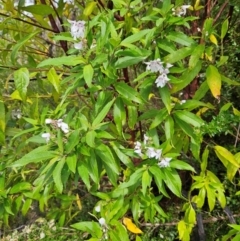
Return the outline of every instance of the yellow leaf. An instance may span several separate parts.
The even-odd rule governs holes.
[[[209,87],[211,91],[213,96],[217,99],[219,99],[221,92],[221,76],[218,71],[218,69],[214,66],[213,65],[209,65],[206,71],[207,82]]]
[[[132,221],[131,219],[124,217],[123,219],[123,223],[129,231],[135,234],[141,234],[142,232]]]
[[[203,114],[208,110],[210,109],[207,107],[203,107],[200,109],[199,110],[196,114],[197,116],[201,116]]]
[[[80,211],[81,209],[82,211],[82,207],[81,200],[78,194],[76,194],[76,199],[77,205]]]
[[[240,111],[233,107],[233,111],[234,115],[239,116],[240,116]]]
[[[156,96],[152,93],[150,93],[148,97],[148,100],[152,100],[150,99]]]
[[[218,45],[218,42],[216,38],[212,33],[210,36],[210,41],[216,45]]]

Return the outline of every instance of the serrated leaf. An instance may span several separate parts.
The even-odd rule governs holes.
[[[218,70],[215,66],[211,65],[209,65],[206,71],[206,76],[208,85],[211,91],[213,96],[218,99],[220,99],[219,98],[221,94],[221,76],[218,71]]]

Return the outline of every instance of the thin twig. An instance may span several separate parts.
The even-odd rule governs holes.
[[[167,223],[159,223],[155,224],[149,223],[144,223],[140,224],[141,226],[148,227],[153,227],[168,226],[174,226],[178,224],[178,222],[169,222]],[[216,222],[220,220],[225,220],[229,218],[227,217],[213,217],[205,220],[203,220],[203,223],[212,223]],[[234,217],[240,217],[240,214],[236,214],[234,215],[232,216]]]
[[[226,1],[222,6],[219,11],[218,13],[214,19],[213,24],[215,24],[217,20],[218,20],[221,15],[223,11],[226,7],[228,5],[229,1]]]
[[[238,146],[237,145],[239,135],[240,129],[240,123],[239,123],[236,136],[234,147]]]

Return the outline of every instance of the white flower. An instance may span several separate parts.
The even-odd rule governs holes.
[[[161,149],[157,149],[150,147],[148,147],[147,149],[146,156],[147,154],[148,158],[152,158],[159,159],[161,157],[162,151]]]
[[[138,142],[133,143],[135,144],[134,151],[136,153],[140,155],[142,155],[141,144],[141,143],[137,141]]]
[[[181,106],[183,104],[186,103],[186,100],[181,100],[180,103]]]
[[[41,239],[45,238],[45,234],[46,233],[42,232],[40,234],[40,239]]]
[[[53,123],[53,120],[51,119],[45,119],[45,124],[49,124]]]
[[[149,137],[148,136],[144,134],[144,144],[146,145],[149,139]]]
[[[163,73],[159,75],[155,82],[157,86],[158,87],[162,87],[160,88],[164,87],[169,80],[169,79],[166,74]]]
[[[62,2],[69,4],[73,4],[75,2],[72,0],[65,0]]]
[[[104,218],[101,218],[98,220],[100,225],[103,226],[107,225],[106,224],[106,222]]]
[[[47,143],[49,142],[51,134],[50,136],[50,133],[44,133],[40,136],[45,139]]]
[[[190,7],[192,6],[190,5],[182,5],[182,6],[175,9],[173,8],[172,10],[174,15],[178,16],[179,17],[187,15],[186,14],[186,10]]]
[[[84,37],[85,29],[85,21],[74,21],[68,20],[68,21],[71,25],[71,34],[75,41],[78,38],[82,38]]]
[[[62,122],[60,126],[61,130],[65,133],[68,133],[69,131],[69,127],[67,123],[63,122]]]
[[[171,68],[172,66],[173,68],[173,65],[169,63],[167,63],[166,66],[167,69]]]
[[[172,158],[170,158],[164,157],[166,158],[162,158],[160,161],[159,163],[158,161],[158,165],[161,167],[169,167],[169,162],[170,162]]]
[[[156,151],[155,149],[155,157],[156,159],[160,159],[162,152],[162,150],[161,149],[157,149]]]
[[[101,211],[101,207],[100,206],[96,206],[95,209],[96,212],[100,212]]]
[[[147,62],[143,62],[147,65],[146,70],[149,70],[154,73],[157,72],[162,72],[164,69],[163,64],[164,63],[159,60],[161,59],[159,59],[151,61]]]
[[[83,48],[83,42],[81,41],[78,43],[74,43],[74,48],[80,50],[84,49]]]

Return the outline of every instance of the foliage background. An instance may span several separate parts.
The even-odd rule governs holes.
[[[70,226],[83,232],[83,239],[94,240],[153,240],[157,237],[172,240],[178,236],[179,240],[196,240],[194,228],[202,231],[201,219],[212,215],[229,217],[231,228],[226,226],[214,238],[210,228],[205,229],[201,238],[213,240],[223,236],[224,241],[234,236],[237,241],[239,228],[233,215],[237,210],[239,179],[239,88],[239,1],[141,1],[90,1],[58,2],[41,0],[33,2],[1,0],[0,18],[1,39],[0,46],[1,50],[0,139],[1,144],[0,161],[0,207],[1,227],[5,232],[27,222],[32,222],[40,216],[55,220],[58,226]],[[164,87],[156,87],[157,74],[146,70],[146,63],[160,58],[165,64],[173,64],[167,75],[169,79]],[[77,42],[70,33],[71,23],[67,20],[86,21],[82,40],[83,48],[79,50],[73,46]],[[161,159],[147,155],[149,147],[162,152]],[[169,230],[167,225],[157,231],[155,225],[173,222],[177,227]],[[70,128],[66,133],[58,126],[60,118]],[[169,167],[158,167],[163,158],[170,158]],[[136,142],[141,142],[143,157],[136,152]],[[178,15],[181,11],[181,5],[189,4],[185,14]],[[42,133],[50,133],[50,140],[46,143]],[[50,124],[46,124],[46,119],[55,120]],[[131,222],[127,224],[124,218],[131,218]],[[144,134],[150,139],[145,143]],[[100,213],[93,208],[100,206]]]

